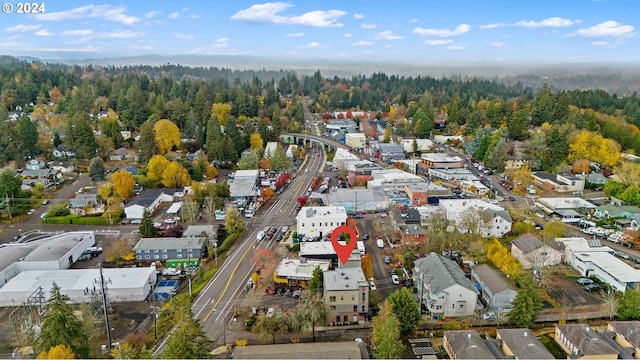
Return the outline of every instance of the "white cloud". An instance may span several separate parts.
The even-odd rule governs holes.
[[[449,37],[458,36],[467,33],[472,27],[468,24],[459,24],[454,30],[444,29],[427,29],[420,27],[415,28],[412,33],[422,36],[428,36]]]
[[[255,4],[246,9],[239,11],[230,17],[233,20],[237,20],[257,23],[261,23],[283,25],[301,25],[317,27],[340,27],[344,25],[336,20],[345,15],[346,11],[336,10],[329,10],[325,11],[319,10],[307,12],[298,16],[283,16],[278,14],[294,5],[288,3],[278,2],[273,3]]]
[[[494,41],[490,43],[490,46],[495,47],[501,48],[506,46],[506,43],[499,41]]]
[[[610,44],[606,41],[595,41],[590,43],[592,44],[590,45],[595,46],[603,46],[605,47],[609,45]]]
[[[41,36],[45,37],[53,35],[50,31],[46,29],[43,29],[36,32],[35,33],[36,36]]]
[[[186,34],[179,33],[175,33],[173,34],[174,38],[181,40],[190,40],[194,39],[194,36]]]
[[[227,43],[229,39],[225,37],[221,38],[219,38],[214,41],[217,43]]]
[[[508,25],[504,23],[494,23],[492,24],[480,25],[479,28],[483,30],[486,29],[490,29],[497,28]]]
[[[203,15],[199,14],[191,14],[190,13],[189,18],[194,19],[200,18]]]
[[[350,33],[345,33],[344,36],[346,38],[351,38],[352,36],[352,34]]]
[[[10,33],[15,32],[28,32],[35,31],[41,28],[41,25],[37,24],[38,25],[25,25],[22,24],[6,28],[5,31]]]
[[[127,8],[124,6],[119,6],[115,7],[111,5],[89,5],[85,6],[79,7],[70,10],[40,14],[33,16],[40,21],[63,21],[75,19],[99,18],[110,21],[117,22],[127,25],[132,25],[136,23],[140,20],[138,17],[126,15]]]
[[[144,17],[148,19],[151,18],[155,17],[156,16],[161,13],[158,11],[151,11],[146,13],[145,12]]]
[[[304,32],[299,32],[295,33],[291,33],[286,35],[285,37],[287,38],[300,37],[304,36]]]
[[[424,42],[428,45],[435,46],[445,45],[453,42],[453,40],[449,39],[445,40],[428,40]]]
[[[196,48],[188,52],[192,54],[211,55],[219,54],[223,53],[227,53],[230,51],[222,51],[228,49],[229,46],[227,42],[228,38],[220,38],[213,43],[207,46]]]
[[[416,23],[420,20],[413,18],[415,19],[410,19],[409,22],[412,23]]]
[[[304,45],[294,48],[297,49],[316,49],[329,47],[326,45],[322,45],[319,43],[314,41],[306,45]]]
[[[371,46],[375,44],[375,42],[371,41],[358,41],[353,43],[352,42],[352,46],[361,47],[367,46]]]
[[[514,24],[514,26],[517,26],[529,28],[550,27],[567,27],[576,24],[580,23],[580,20],[571,20],[558,17],[552,17],[540,21],[526,20],[519,21]]]
[[[359,13],[355,13],[352,18],[355,19],[363,19],[364,17],[364,15]]]
[[[144,35],[144,33],[137,32],[131,31],[124,31],[120,30],[118,31],[101,33],[99,37],[108,38],[116,38],[120,39],[125,38],[131,38],[140,37]]]
[[[403,39],[403,36],[395,35],[391,31],[387,30],[387,31],[380,32],[374,35],[374,39],[381,40],[398,40]]]
[[[463,46],[460,46],[453,45],[446,47],[446,49],[451,50],[463,50],[467,47]]]
[[[173,12],[168,15],[168,19],[169,18],[174,20],[180,17],[180,13],[178,12]]]
[[[617,22],[617,21],[610,20],[598,24],[591,27],[577,30],[573,35],[584,37],[631,37],[637,35],[634,32],[634,27],[630,25],[625,25]]]
[[[373,29],[377,27],[375,24],[372,24],[362,23],[360,27],[362,29]]]
[[[385,48],[391,48],[394,46],[392,44],[389,44],[385,45]]]
[[[90,29],[76,29],[78,30],[73,30],[65,31],[60,34],[63,36],[87,36],[92,34],[94,32]]]

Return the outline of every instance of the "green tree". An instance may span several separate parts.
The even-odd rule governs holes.
[[[89,358],[89,345],[87,336],[81,322],[74,313],[72,306],[68,303],[69,297],[60,293],[60,288],[54,283],[50,297],[46,304],[46,311],[44,316],[42,325],[36,339],[36,345],[37,353],[48,352],[53,348],[59,345],[64,345],[70,347],[74,354],[79,358]]]
[[[312,277],[307,284],[307,287],[308,291],[315,292],[321,292],[323,287],[323,273],[322,269],[318,266],[313,270],[312,275]]]
[[[249,153],[245,155],[239,160],[238,164],[238,168],[242,170],[255,169],[260,169],[260,161],[259,150],[252,149]]]
[[[385,128],[383,140],[384,143],[389,143],[391,139],[392,131],[391,124],[389,123],[388,122]]]
[[[530,278],[522,281],[522,283],[517,295],[513,301],[513,308],[509,313],[508,324],[524,328],[532,328],[535,324],[536,319],[542,307],[542,299],[541,299]]]
[[[512,113],[509,121],[507,127],[509,137],[514,140],[519,141],[524,140],[528,138],[528,126],[529,126],[527,110],[521,109]]]
[[[617,315],[619,319],[623,321],[628,320],[640,320],[640,291],[633,289],[627,289],[622,295],[619,300],[617,308]]]
[[[269,158],[271,162],[271,168],[277,171],[284,171],[291,168],[292,164],[291,165],[291,160],[287,157],[285,152],[283,148],[279,145],[277,145],[275,150],[273,154]]]
[[[96,153],[97,145],[95,135],[91,126],[91,124],[87,116],[77,116],[68,121],[66,137],[65,138],[65,142],[69,150],[74,151],[77,158],[87,159],[93,157]]]
[[[264,313],[261,313],[257,318],[255,323],[252,328],[252,331],[257,333],[263,338],[271,340],[272,344],[275,344],[277,334],[285,333],[288,329],[288,325],[289,319],[286,319],[284,315],[278,315],[268,316]]]
[[[233,208],[229,208],[226,212],[225,226],[229,234],[235,234],[239,235],[244,231],[245,227],[244,222],[240,216],[239,212]]]
[[[138,147],[139,153],[138,162],[141,164],[146,164],[152,156],[156,155],[158,152],[155,140],[155,135],[154,124],[149,121],[145,121],[140,127],[140,139],[138,142]]]
[[[201,359],[208,358],[210,342],[199,321],[194,318],[191,308],[191,304],[186,297],[184,300],[179,301],[176,310],[173,315],[174,330],[167,340],[167,348],[163,356],[164,358],[175,359]]]
[[[153,224],[150,217],[150,214],[146,209],[143,214],[143,217],[142,222],[139,228],[140,235],[146,237],[150,237],[157,236],[158,233]]]
[[[105,179],[106,172],[102,158],[97,156],[92,158],[90,164],[89,171],[89,175],[92,181],[97,182],[101,181]]]
[[[316,340],[315,328],[319,325],[326,323],[326,321],[328,310],[324,302],[315,300],[307,299],[300,305],[296,309],[293,316],[297,318],[297,323],[301,325],[301,328],[310,328],[313,342],[317,341]]]
[[[6,199],[7,197],[11,198],[20,197],[20,191],[22,182],[21,177],[17,175],[15,171],[8,168],[0,173],[0,198],[4,197]]]
[[[373,334],[372,335],[373,342],[375,342],[376,346],[373,350],[375,357],[379,359],[399,359],[404,349],[404,345],[400,339],[400,322],[391,308],[392,307],[389,301],[385,301],[380,308],[379,314],[372,319]]]
[[[388,298],[389,303],[391,304],[392,310],[400,322],[400,333],[403,335],[409,335],[414,330],[420,319],[420,313],[418,312],[418,308],[413,295],[406,287],[402,287],[391,294]]]
[[[563,236],[566,230],[566,225],[561,221],[557,220],[553,220],[546,223],[542,231],[543,241],[548,244],[552,244],[555,240],[555,239]]]
[[[38,132],[36,126],[25,113],[18,120],[16,126],[16,131],[18,138],[17,145],[20,150],[20,154],[23,156],[31,155],[34,153],[36,144],[38,139]]]

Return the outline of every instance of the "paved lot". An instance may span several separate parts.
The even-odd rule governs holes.
[[[560,274],[551,275],[547,281],[548,293],[555,299],[561,307],[593,305],[597,305],[601,303],[600,294],[599,292],[589,292],[583,289],[583,287],[576,282],[577,277],[571,277],[566,274]]]

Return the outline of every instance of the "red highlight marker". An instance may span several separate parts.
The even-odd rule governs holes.
[[[332,245],[339,259],[344,266],[351,255],[356,245],[356,233],[354,229],[346,225],[342,225],[333,230],[331,238]],[[349,236],[350,242],[344,245],[340,244],[337,239],[344,233],[347,233]]]

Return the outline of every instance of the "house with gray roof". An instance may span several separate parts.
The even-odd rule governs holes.
[[[162,237],[158,238],[141,238],[133,249],[136,255],[136,259],[141,260],[152,261],[156,260],[165,261],[171,259],[198,259],[206,255],[206,237],[200,237],[178,238],[170,237]]]
[[[526,233],[512,241],[511,253],[522,265],[524,269],[533,269],[538,270],[542,268],[558,264],[562,261],[562,251],[545,244],[540,240],[530,233]]]
[[[607,330],[612,333],[614,341],[629,352],[633,353],[637,356],[640,356],[640,321],[635,320],[631,321],[613,321],[608,323]]]
[[[568,359],[586,358],[609,359],[618,359],[620,354],[614,346],[607,340],[606,335],[600,333],[586,324],[567,324],[563,325],[556,325],[554,339],[568,355]]]
[[[506,358],[513,358],[518,360],[523,359],[553,359],[555,358],[546,348],[530,329],[520,328],[514,329],[496,329],[496,341],[498,346]]]
[[[465,275],[456,262],[438,254],[432,253],[427,256],[414,261],[413,279],[418,291],[422,306],[428,311],[432,319],[441,319],[445,317],[460,317],[474,315],[476,308],[478,291]]]
[[[496,310],[503,309],[507,309],[511,308],[511,303],[517,294],[517,287],[499,270],[486,264],[480,264],[473,267],[471,273],[472,280],[476,283],[481,290],[483,297],[487,302],[489,306]]]
[[[343,341],[339,342],[324,342],[302,343],[279,344],[238,346],[234,348],[232,355],[232,359],[368,359],[367,349],[364,343],[351,341]]]
[[[147,189],[142,191],[139,196],[138,196],[127,203],[124,209],[125,214],[127,219],[142,219],[145,210],[152,214],[162,202],[169,202],[184,196],[183,189],[156,188],[154,189]]]
[[[81,216],[91,215],[104,213],[105,209],[105,205],[100,199],[98,194],[94,193],[82,193],[76,195],[76,197],[70,200],[68,205],[70,213]]]
[[[483,338],[481,338],[477,331],[473,330],[451,330],[443,332],[443,345],[450,359],[497,359],[496,355],[491,350]]]

